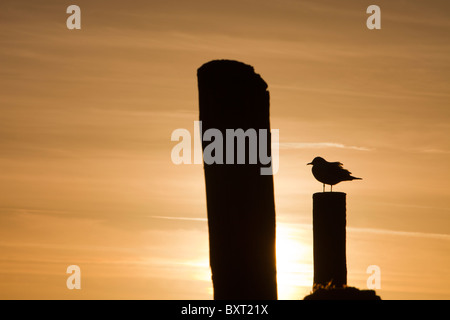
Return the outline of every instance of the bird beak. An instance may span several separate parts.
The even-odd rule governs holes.
[[[305,165],[312,165],[312,163],[308,163]]]

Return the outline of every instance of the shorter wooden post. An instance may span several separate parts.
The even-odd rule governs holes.
[[[313,238],[314,272],[314,286],[331,284],[337,287],[341,287],[347,284],[346,249],[346,194],[341,192],[321,192],[313,194]]]

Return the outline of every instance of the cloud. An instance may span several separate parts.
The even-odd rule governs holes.
[[[372,149],[364,147],[352,146],[348,146],[340,143],[324,142],[285,142],[279,144],[280,149],[314,149],[335,148],[346,149],[362,151],[371,151]]]
[[[385,229],[371,228],[357,227],[353,227],[347,226],[347,232],[353,234],[357,233],[377,235],[385,235],[405,237],[422,238],[450,241],[450,234],[438,233],[425,232],[411,231],[405,231]],[[283,222],[283,225],[287,225],[291,231],[295,234],[303,235],[303,232],[307,231],[310,232],[313,228],[312,224],[304,223],[292,223],[288,224]]]
[[[368,233],[382,235],[388,235],[397,236],[410,237],[427,238],[432,239],[445,240],[450,241],[450,234],[433,233],[419,232],[401,231],[384,229],[368,228],[363,228],[349,227],[346,229],[350,232],[361,233]]]
[[[437,149],[431,148],[429,149],[425,149],[419,150],[419,152],[433,154],[450,154],[450,152],[449,150]]]
[[[174,220],[194,221],[207,221],[207,219],[205,218],[198,218],[186,217],[182,217],[164,216],[151,216],[151,218],[159,219]]]

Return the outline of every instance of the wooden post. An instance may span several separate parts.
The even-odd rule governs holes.
[[[341,287],[347,284],[346,249],[346,194],[341,192],[322,192],[313,194],[313,235],[314,269],[314,285],[326,285],[330,283],[337,287]]]
[[[261,175],[260,169],[268,166],[262,164],[259,159],[256,164],[248,164],[249,144],[245,144],[246,164],[236,164],[236,143],[234,150],[234,164],[224,163],[227,158],[226,141],[226,129],[255,129],[259,136],[259,129],[267,129],[268,155],[271,155],[270,143],[269,96],[267,85],[251,66],[236,61],[224,60],[217,60],[207,63],[198,69],[199,104],[202,133],[212,128],[220,130],[223,138],[223,156],[224,164],[204,164],[209,234],[210,260],[214,292],[214,299],[277,299],[275,244],[275,213],[273,183],[273,175]],[[205,158],[205,148],[214,141],[203,141],[203,149]]]

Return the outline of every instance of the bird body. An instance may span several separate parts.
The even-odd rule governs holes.
[[[363,178],[358,178],[351,175],[352,174],[348,170],[343,168],[343,164],[340,162],[329,162],[324,159],[320,157],[316,157],[311,163],[308,163],[308,165],[313,165],[312,170],[313,175],[318,181],[323,183],[323,189],[325,192],[325,186],[326,184],[331,186],[331,192],[332,190],[332,186],[343,181],[360,180]]]

